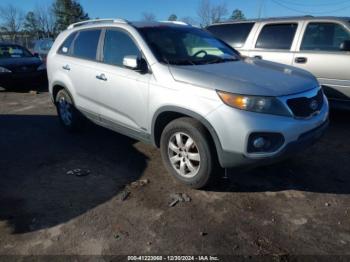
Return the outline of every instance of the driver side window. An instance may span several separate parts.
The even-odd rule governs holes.
[[[109,64],[118,66],[123,67],[123,60],[125,56],[130,56],[130,55],[134,56],[141,57],[141,53],[136,45],[129,35],[119,30],[111,29],[107,29],[105,34],[105,38],[103,52],[103,62]]]
[[[330,51],[341,51],[340,46],[342,42],[350,40],[350,32],[346,28],[339,24],[333,23],[309,23],[306,29],[303,40],[301,45],[300,50],[307,50]]]

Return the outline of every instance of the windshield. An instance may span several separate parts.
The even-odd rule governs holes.
[[[0,59],[7,58],[17,58],[32,57],[32,54],[26,49],[20,46],[14,45],[1,45],[0,48]]]
[[[138,29],[158,60],[161,62],[174,65],[188,65],[201,64],[220,63],[239,60],[238,52],[233,49],[220,40],[216,38],[209,33],[199,29],[191,27],[146,27]]]

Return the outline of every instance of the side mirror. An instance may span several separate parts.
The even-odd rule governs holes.
[[[138,57],[136,56],[125,56],[123,59],[123,65],[127,68],[134,70],[137,70],[138,68]]]
[[[32,54],[34,55],[34,57],[40,58],[40,55],[37,53]]]
[[[146,61],[142,58],[140,58],[136,56],[131,55],[129,56],[125,56],[123,59],[123,66],[129,69],[137,71],[142,73],[146,73],[148,70],[148,66]]]
[[[347,40],[343,41],[340,45],[340,50],[343,51],[350,51],[350,40]]]

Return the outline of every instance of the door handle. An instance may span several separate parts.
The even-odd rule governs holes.
[[[62,67],[62,68],[67,71],[70,71],[71,70],[69,65],[68,64]]]
[[[262,56],[258,55],[257,55],[253,57],[257,59],[262,59]]]
[[[106,74],[99,74],[101,75],[97,75],[96,77],[98,80],[107,81],[107,79],[105,75]]]
[[[295,62],[298,63],[303,64],[307,63],[307,58],[305,57],[297,57],[296,59],[295,57]]]

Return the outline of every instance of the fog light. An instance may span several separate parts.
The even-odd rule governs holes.
[[[249,136],[247,148],[248,153],[265,153],[274,152],[278,150],[283,144],[284,142],[284,138],[282,134],[278,133],[268,133],[263,132],[259,133],[253,133]]]
[[[253,142],[253,146],[258,149],[260,149],[264,147],[266,143],[265,139],[262,137],[258,137],[260,138],[256,138]]]

